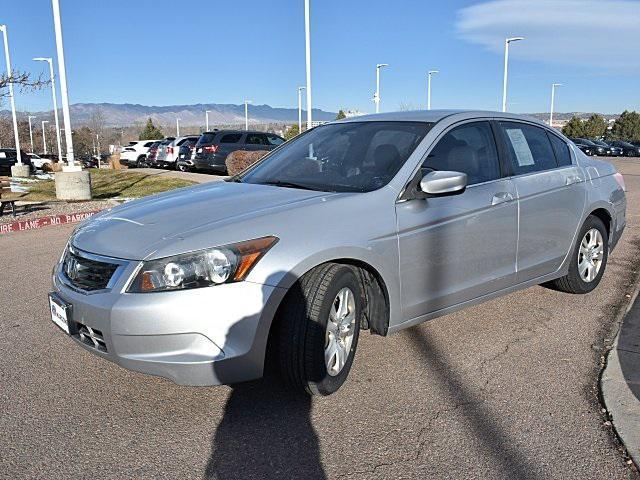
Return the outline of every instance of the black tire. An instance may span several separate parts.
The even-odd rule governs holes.
[[[585,221],[577,237],[576,242],[572,250],[572,256],[568,274],[545,285],[551,288],[568,293],[577,294],[586,294],[596,288],[600,281],[605,271],[607,264],[609,247],[607,230],[601,219],[595,216],[591,215]],[[581,242],[589,230],[596,228],[600,233],[602,237],[604,248],[602,258],[602,263],[597,274],[593,280],[589,282],[585,281],[579,273],[578,266],[578,254]]]
[[[138,168],[142,168],[145,158],[145,156],[139,156],[136,161],[135,167]]]
[[[287,294],[278,312],[277,324],[276,359],[281,376],[287,385],[298,390],[303,390],[312,395],[329,395],[337,391],[346,380],[355,356],[364,307],[364,298],[361,286],[353,267],[328,262],[313,269],[296,282]],[[355,313],[355,323],[351,345],[344,366],[336,375],[330,375],[325,360],[325,345],[327,341],[327,325],[330,311],[337,294],[345,287],[350,288],[354,295]]]
[[[176,170],[182,172],[188,172],[188,168],[186,165],[182,164],[180,164],[176,163]]]

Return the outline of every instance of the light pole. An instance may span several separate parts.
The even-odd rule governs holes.
[[[179,137],[180,135],[180,126],[179,121],[180,123],[180,118],[176,118],[176,137]]]
[[[206,110],[205,113],[205,131],[209,131],[209,110]]]
[[[29,132],[31,149],[32,154],[34,151],[33,137],[32,128],[31,118],[36,118],[36,116],[28,116]]]
[[[60,134],[60,130],[57,105],[57,100],[54,75],[53,62],[52,58],[48,57],[39,57],[32,59],[35,61],[44,61],[48,63],[50,71],[51,87],[52,91],[53,105],[56,133],[58,154],[59,161],[63,160],[62,159],[62,151]]]
[[[45,156],[47,153],[46,135],[45,130],[45,124],[50,122],[45,120],[41,122],[42,127],[43,143],[43,152]]]
[[[431,70],[427,72],[428,78],[427,99],[427,110],[431,110],[431,83],[432,75],[439,73],[439,71],[437,70]]]
[[[99,134],[96,134],[96,146],[98,165],[99,170],[101,167],[101,151],[100,147]]]
[[[311,60],[310,37],[310,7],[309,0],[305,0],[305,47],[306,69],[306,92],[307,114],[307,129],[312,129],[312,100],[311,77]]]
[[[503,87],[503,98],[502,111],[505,112],[507,111],[507,93],[508,71],[508,65],[509,43],[519,41],[524,39],[524,37],[511,37],[511,38],[505,38],[504,68]]]
[[[245,119],[245,130],[248,130],[248,104],[252,102],[251,100],[244,100]]]
[[[298,93],[298,118],[299,134],[302,133],[302,90],[306,90],[306,87],[302,86],[297,87]]]
[[[4,49],[6,62],[8,82],[10,102],[12,113],[12,117],[15,141],[16,154],[17,158],[17,165],[21,166],[22,164],[21,153],[19,141],[19,137],[14,97],[12,73],[8,43],[7,26],[5,25],[0,25],[0,31],[2,31],[4,40]]]
[[[552,83],[551,94],[551,104],[550,108],[549,125],[552,129],[553,127],[553,114],[554,108],[555,92],[555,88],[564,85],[560,83]]]
[[[388,66],[388,64],[377,64],[376,67],[376,90],[374,96],[375,109],[376,113],[379,113],[380,93],[380,69],[384,67]]]

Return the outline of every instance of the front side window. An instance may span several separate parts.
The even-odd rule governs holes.
[[[503,130],[507,147],[509,151],[514,174],[517,175],[541,171],[552,169],[557,167],[555,156],[550,142],[543,128],[522,123],[510,122],[499,122]]]
[[[266,135],[262,134],[247,134],[246,140],[245,142],[246,144],[263,145],[268,145],[267,138],[266,140]]]
[[[282,144],[285,140],[282,138],[276,135],[268,134],[267,136],[267,140],[270,145],[276,146]]]
[[[351,122],[319,126],[291,140],[251,168],[237,180],[249,183],[279,185],[325,191],[348,192],[366,192],[381,188],[393,178],[433,125],[425,122],[412,122],[375,121],[371,122]]]
[[[569,147],[565,142],[555,135],[547,132],[548,138],[550,139],[552,146],[557,162],[558,166],[568,166],[572,164],[571,156],[570,152]]]
[[[432,171],[452,171],[466,173],[469,185],[490,181],[501,177],[496,144],[490,124],[485,121],[464,124],[454,128],[442,137],[427,157],[422,166],[423,170]]]

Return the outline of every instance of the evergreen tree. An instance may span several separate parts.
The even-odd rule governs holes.
[[[164,135],[160,128],[156,127],[153,123],[151,118],[149,118],[144,129],[139,136],[139,140],[156,140],[164,138]]]
[[[605,119],[601,115],[597,114],[592,114],[589,118],[583,125],[584,132],[584,136],[588,138],[601,138],[605,133],[607,129],[607,123]]]
[[[338,120],[346,118],[346,116],[345,112],[341,109],[340,109],[336,117],[336,120]]]
[[[562,133],[568,137],[572,138],[581,137],[585,136],[585,131],[583,122],[577,116],[573,116],[569,121],[562,129]]]
[[[613,139],[628,140],[640,140],[640,114],[634,111],[630,112],[625,110],[615,122],[612,128],[610,137]]]
[[[295,137],[300,133],[299,130],[298,124],[295,124],[288,128],[284,134],[284,137],[287,141]]]

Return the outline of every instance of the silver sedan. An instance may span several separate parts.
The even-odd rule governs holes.
[[[186,188],[127,203],[93,217],[74,232],[54,271],[50,301],[52,320],[74,341],[91,352],[132,370],[158,375],[186,385],[218,385],[260,378],[267,367],[275,367],[292,387],[327,396],[342,386],[352,366],[361,330],[384,336],[470,305],[537,284],[576,294],[586,294],[597,286],[626,224],[624,181],[610,164],[586,157],[567,138],[533,119],[503,113],[450,111],[392,113],[352,118],[314,128],[281,146],[252,167],[226,181]]]

